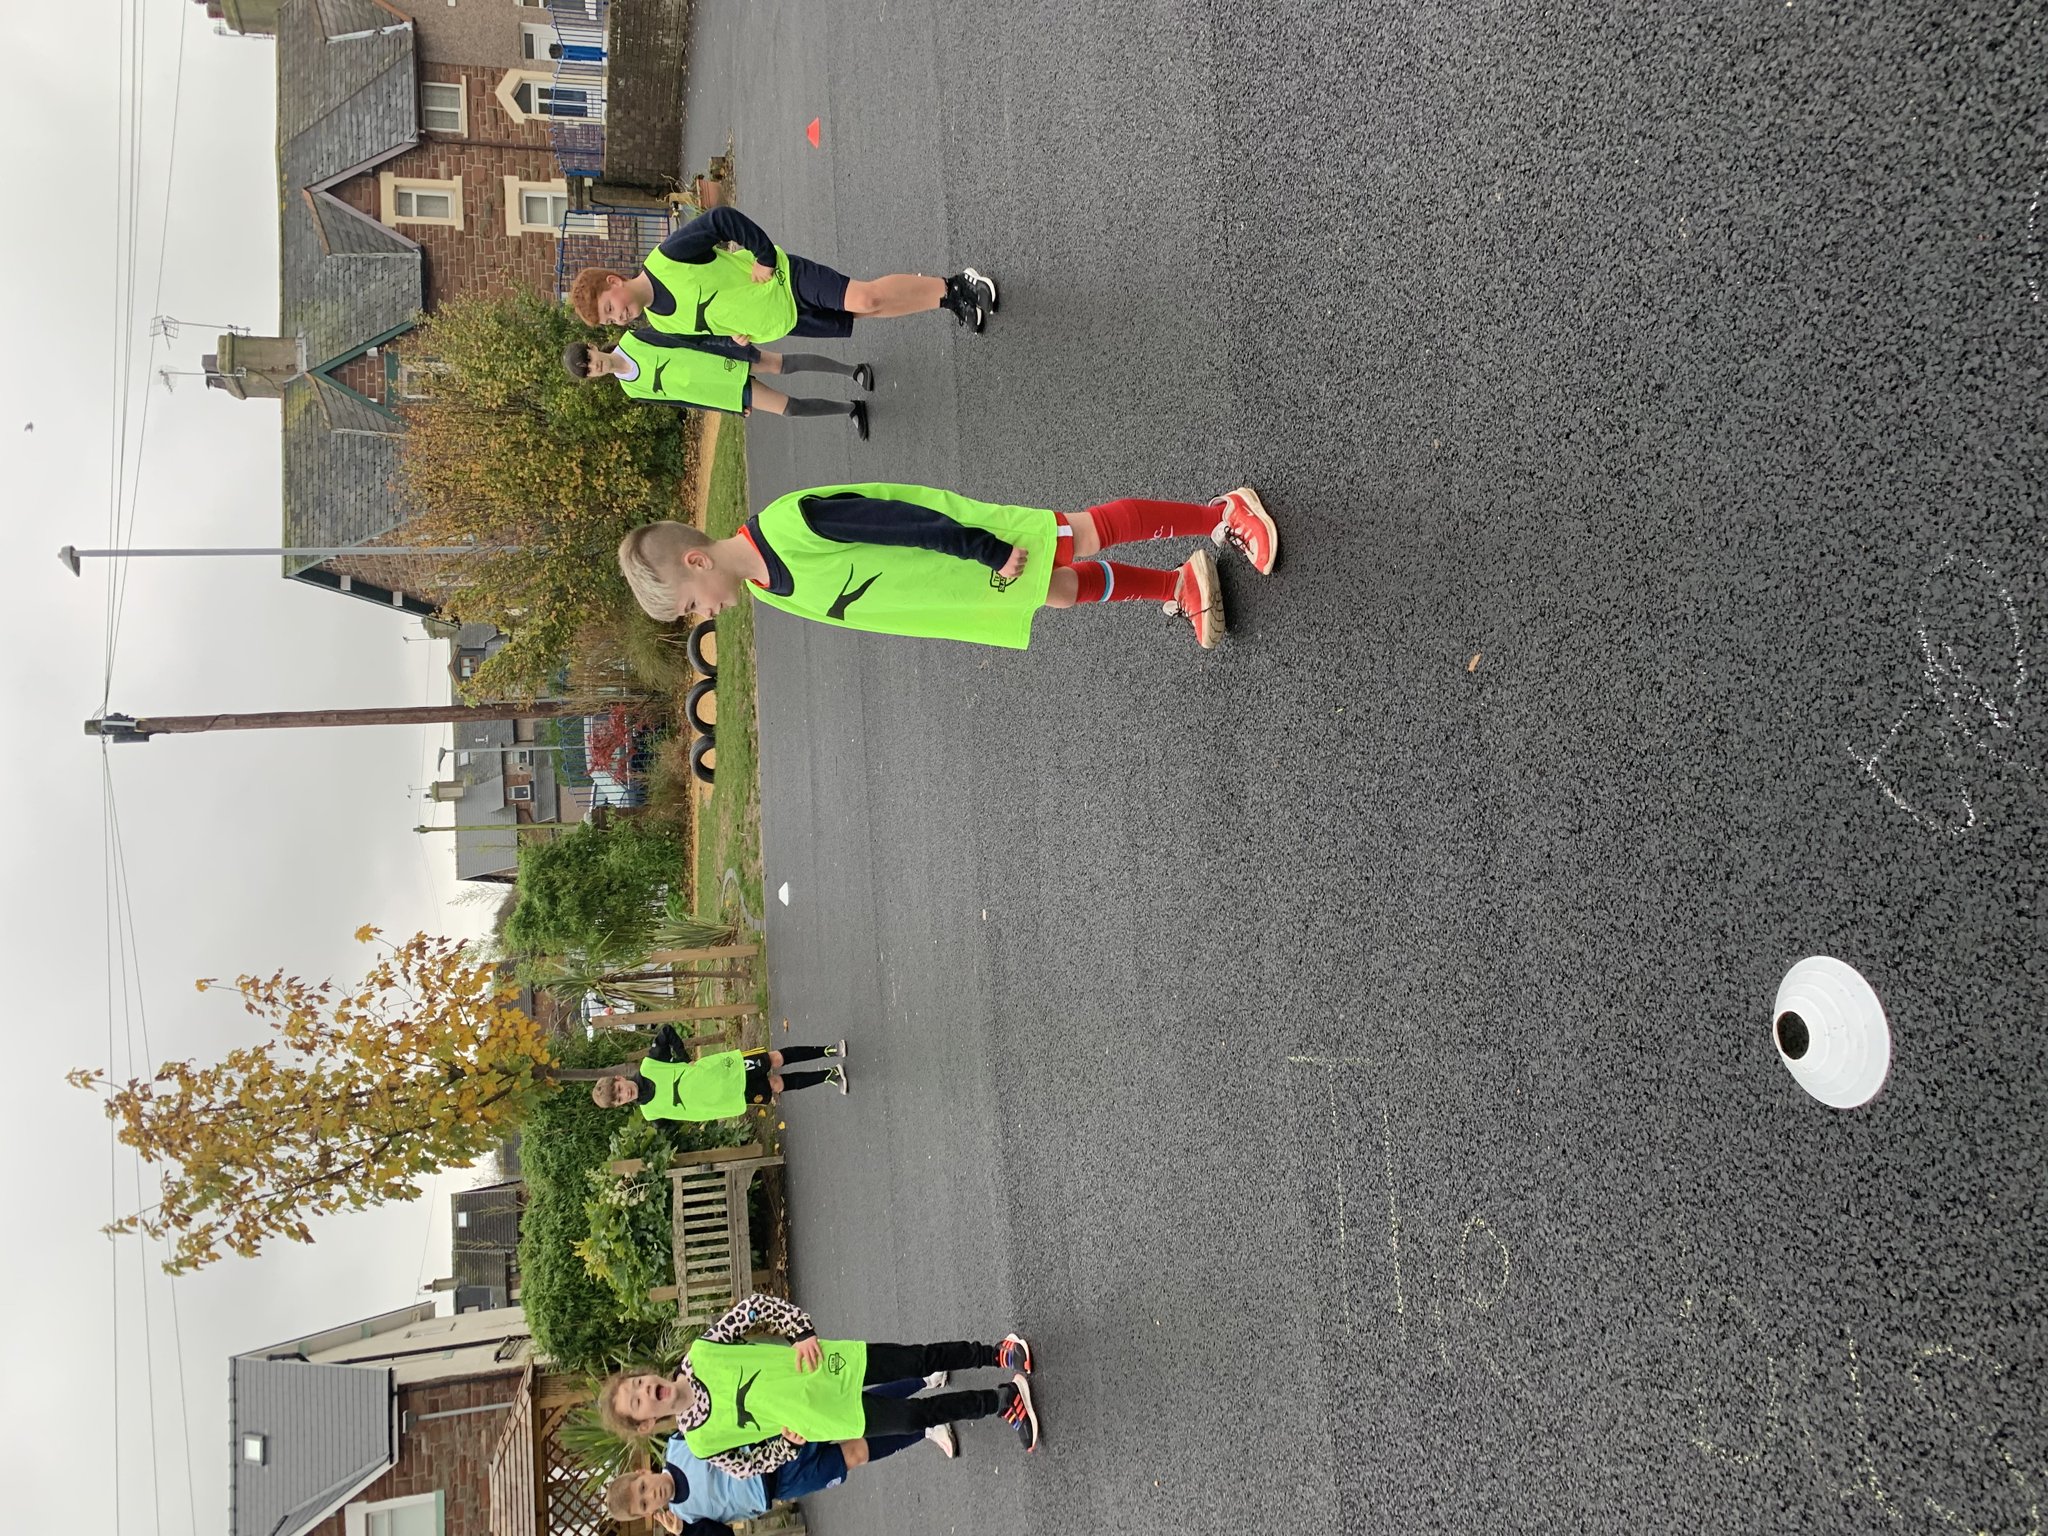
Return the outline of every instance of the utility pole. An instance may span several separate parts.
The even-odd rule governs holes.
[[[450,724],[463,722],[574,717],[588,713],[589,705],[557,700],[523,703],[505,702],[471,706],[453,704],[371,708],[143,717],[131,717],[111,712],[85,720],[84,734],[118,741],[145,741],[157,735],[239,730],[392,725]]]
[[[81,561],[88,558],[126,559],[144,557],[180,557],[197,558],[228,557],[300,558],[317,561],[354,556],[392,555],[445,557],[517,552],[518,547],[470,544],[440,546],[376,545],[281,547],[125,548],[81,549],[68,545],[57,551],[60,562],[76,576],[81,574]]]
[[[413,830],[419,834],[468,831],[477,832],[496,832],[513,831],[515,836],[533,832],[563,833],[571,829],[562,823],[530,822],[524,823],[451,824],[430,824],[416,825]]]

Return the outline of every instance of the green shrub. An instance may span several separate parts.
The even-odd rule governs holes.
[[[670,889],[683,886],[679,850],[673,838],[632,818],[615,818],[603,830],[588,822],[555,839],[527,841],[520,849],[517,883],[520,898],[505,927],[505,941],[513,956],[581,954],[594,957],[626,955],[645,947],[646,935],[663,914]]]
[[[610,1290],[622,1317],[636,1321],[662,1322],[673,1315],[673,1307],[648,1300],[649,1288],[672,1283],[671,1185],[663,1170],[669,1145],[658,1124],[633,1113],[612,1137],[606,1162],[641,1159],[650,1165],[636,1174],[620,1177],[603,1165],[586,1171],[590,1194],[583,1208],[589,1235],[574,1245],[588,1272]]]
[[[622,1360],[646,1357],[660,1348],[664,1322],[674,1324],[673,1308],[652,1316],[629,1315],[610,1286],[591,1275],[576,1247],[592,1236],[586,1207],[591,1195],[590,1175],[612,1161],[614,1140],[626,1126],[625,1111],[600,1109],[590,1099],[587,1083],[569,1082],[542,1100],[523,1124],[521,1155],[528,1192],[521,1220],[519,1258],[523,1305],[538,1349],[562,1369],[602,1374]],[[734,1143],[744,1138],[737,1123],[650,1122],[631,1116],[659,1139],[654,1154]],[[557,1051],[561,1067],[594,1067],[629,1059],[644,1049],[644,1038],[609,1031],[589,1040],[565,1040]]]

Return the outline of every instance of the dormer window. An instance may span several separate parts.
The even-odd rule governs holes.
[[[246,1433],[241,1438],[241,1454],[244,1462],[259,1465],[267,1464],[267,1436],[260,1433]]]

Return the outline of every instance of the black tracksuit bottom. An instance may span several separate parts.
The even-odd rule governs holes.
[[[1002,1402],[996,1389],[951,1391],[923,1397],[896,1399],[863,1394],[866,1435],[920,1434],[934,1426],[991,1416],[999,1411]],[[991,1368],[997,1364],[995,1346],[986,1343],[952,1341],[919,1345],[869,1342],[863,1385],[873,1385],[945,1371]]]

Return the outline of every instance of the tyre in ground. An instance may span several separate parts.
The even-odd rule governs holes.
[[[716,648],[716,625],[714,619],[704,619],[694,626],[687,637],[687,652],[690,665],[706,679],[715,679],[717,675]],[[711,643],[711,651],[707,657],[706,641]]]

